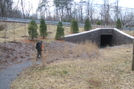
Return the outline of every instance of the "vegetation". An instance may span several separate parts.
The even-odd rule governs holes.
[[[47,26],[43,18],[40,20],[40,34],[43,38],[47,37]]]
[[[94,49],[99,52],[98,56],[96,53],[93,55],[97,55],[96,57],[84,58],[79,57],[77,58],[75,57],[71,59],[58,61],[50,64],[45,67],[43,67],[40,65],[36,65],[33,67],[29,68],[21,73],[19,77],[15,80],[13,81],[11,85],[11,89],[23,89],[26,87],[32,89],[48,88],[67,89],[110,89],[108,88],[115,89],[120,89],[124,88],[126,89],[130,89],[134,87],[133,83],[134,81],[134,72],[131,71],[132,47],[132,45],[127,45],[122,46],[118,46],[114,48],[109,47],[104,49],[99,49],[101,50]],[[94,47],[90,45],[89,48],[93,48]],[[79,49],[83,48],[81,47],[83,46],[79,46]],[[54,51],[52,51],[56,53],[58,52]],[[74,51],[74,53],[72,55],[76,53]]]
[[[18,18],[29,18],[31,17],[35,19],[35,18],[37,19],[38,17],[36,13],[37,12],[32,12],[32,15],[30,14],[31,12],[32,11],[44,12],[44,14],[41,14],[41,17],[45,18],[45,20],[50,21],[59,21],[57,20],[64,21],[69,21],[73,19],[73,18],[78,19],[76,20],[80,23],[83,23],[83,19],[86,18],[90,18],[91,24],[96,24],[96,22],[97,16],[101,17],[101,24],[104,25],[110,25],[114,26],[118,18],[121,18],[122,22],[122,26],[131,25],[133,25],[133,19],[134,15],[132,12],[131,8],[120,8],[119,4],[117,4],[121,2],[119,0],[111,1],[111,2],[108,0],[101,0],[103,1],[102,5],[99,5],[100,8],[96,8],[96,4],[95,6],[93,1],[92,3],[90,0],[87,0],[85,6],[84,4],[84,8],[87,8],[85,9],[84,10],[80,3],[82,2],[74,2],[76,1],[74,0],[54,0],[51,2],[55,5],[49,5],[49,0],[40,0],[39,5],[38,3],[38,8],[37,10],[33,10],[34,9],[33,2],[30,2],[26,4],[26,1],[22,0],[15,0],[17,1],[11,0],[0,0],[0,17],[5,17]],[[113,3],[115,3],[115,7],[113,7]],[[53,14],[54,11],[52,10],[55,10],[55,14]],[[55,9],[51,9],[52,6]],[[98,0],[94,0],[95,2]],[[98,13],[95,12],[98,11]],[[113,14],[108,14],[111,13]],[[85,3],[84,1],[83,3]],[[74,4],[75,3],[75,6]],[[124,14],[125,13],[127,14]]]
[[[96,23],[97,25],[101,25],[101,21],[99,19]]]
[[[1,25],[5,27],[6,25],[7,33],[6,31],[7,35],[6,34],[7,40],[6,38],[7,42],[12,41],[14,41],[14,34],[15,36],[15,40],[18,41],[23,40],[28,38],[26,37],[29,37],[28,29],[27,29],[29,24],[18,23],[4,22],[0,22]],[[55,40],[56,30],[57,26],[53,25],[47,25],[47,29],[49,29],[47,33],[48,33],[47,38],[49,38],[44,40],[48,41],[52,41]],[[5,30],[1,30],[3,31],[0,31],[0,42],[2,42],[2,44],[5,40]],[[69,35],[70,33],[70,27],[66,26],[63,26],[64,30],[65,28],[64,33],[65,35]],[[127,31],[123,30],[124,32],[130,35],[134,36],[134,31]],[[79,27],[79,32],[83,32],[84,30],[84,28],[83,27]],[[95,29],[96,27],[97,26],[92,26],[92,29]],[[100,26],[100,28],[104,28],[106,27]],[[38,31],[39,33],[39,28]],[[15,34],[14,32],[15,30]]]
[[[74,18],[71,23],[71,28],[70,26],[71,33],[78,33],[79,32],[78,23]]]
[[[33,40],[35,37],[36,39],[38,35],[37,31],[38,27],[35,21],[34,20],[30,20],[32,21],[29,23],[28,31],[30,39]]]
[[[116,28],[121,29],[122,26],[121,21],[120,19],[117,19],[116,26]]]
[[[61,37],[65,36],[64,35],[64,28],[62,26],[62,22],[59,22],[57,26],[57,31],[55,37],[56,40],[61,39]]]
[[[86,31],[91,29],[91,25],[88,17],[85,21],[84,30]]]

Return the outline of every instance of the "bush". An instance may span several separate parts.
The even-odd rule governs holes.
[[[101,25],[101,22],[99,20],[95,23],[98,25]]]
[[[70,27],[71,33],[78,33],[79,32],[78,23],[77,21],[73,19],[71,23],[71,29]]]
[[[85,21],[84,30],[86,31],[91,29],[91,25],[88,17]]]
[[[61,39],[62,36],[64,36],[64,28],[62,26],[62,22],[59,22],[57,26],[57,30],[55,38],[56,40]]]
[[[43,18],[42,20],[41,18],[40,23],[40,34],[43,38],[47,37],[47,26]]]
[[[36,39],[38,35],[37,31],[38,27],[35,21],[33,20],[31,20],[30,24],[29,22],[28,30],[29,36],[31,39],[32,41],[35,37]]]
[[[119,18],[116,22],[116,28],[121,29],[122,25],[121,27],[121,20]]]

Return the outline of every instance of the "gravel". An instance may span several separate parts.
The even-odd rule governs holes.
[[[10,85],[13,79],[17,78],[18,74],[24,69],[30,66],[31,66],[31,62],[29,61],[21,64],[19,64],[12,66],[9,67],[0,71],[0,89],[10,89]]]

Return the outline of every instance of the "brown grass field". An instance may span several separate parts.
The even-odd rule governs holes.
[[[70,48],[69,46],[65,46],[64,49],[60,49],[63,51],[51,50],[47,51],[43,56],[41,64],[35,64],[34,52],[33,54],[33,58],[32,60],[33,66],[26,69],[21,73],[19,74],[18,78],[13,81],[10,87],[12,89],[133,89],[134,87],[134,73],[131,69],[132,63],[132,45],[124,45],[112,47],[107,47],[103,49],[99,49],[95,44],[88,42],[86,42],[86,43],[78,45],[73,46],[75,47]],[[28,25],[20,23],[6,23],[0,22],[0,24],[6,24],[7,26],[6,30],[7,30],[7,37],[6,41],[13,41],[14,39],[18,41],[23,41],[24,39],[28,39],[28,33],[27,29]],[[54,41],[54,37],[56,32],[56,26],[48,25],[48,39],[43,39],[44,42]],[[57,56],[62,57],[65,59],[63,60],[58,61],[58,60],[51,63],[46,59],[53,58],[51,57],[56,58]],[[0,42],[4,42],[5,40],[5,30],[1,31],[0,32]],[[68,27],[64,27],[65,29],[65,35],[70,34],[70,28]],[[133,32],[125,31],[127,33],[133,36]],[[80,28],[80,32],[82,32],[84,28]]]
[[[0,31],[0,42],[5,42],[5,40],[8,41],[12,41],[16,40],[17,41],[21,41],[25,39],[29,39],[28,31],[27,27],[28,29],[28,24],[22,23],[15,23],[11,22],[13,23],[9,22],[0,22],[0,26],[2,24],[6,25],[6,28],[2,31]],[[56,32],[57,26],[53,25],[47,25],[47,29],[48,35],[46,41],[52,40],[53,42]],[[70,27],[65,27],[64,25],[65,32],[64,30],[65,35],[71,34],[70,33]],[[79,32],[82,32],[83,30],[83,28],[79,28]],[[38,34],[39,32],[39,24],[38,26]],[[38,37],[40,37],[39,35]]]
[[[80,58],[69,58],[65,60],[57,61],[45,66],[42,64],[35,65],[29,68],[22,72],[18,78],[12,82],[11,89],[133,89],[134,85],[134,72],[131,71],[132,57],[132,45],[125,45],[113,47],[108,47],[104,49],[96,49],[96,47],[92,45],[91,47],[90,45],[92,51],[97,52],[98,55],[94,57],[84,58],[78,57]],[[84,49],[80,46],[76,48],[79,50]],[[78,54],[74,52],[73,54],[75,55]],[[87,52],[90,50],[84,50]],[[42,59],[45,61],[46,59],[47,58]],[[76,49],[71,49],[74,50]]]

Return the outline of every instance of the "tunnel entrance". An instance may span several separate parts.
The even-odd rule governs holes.
[[[113,36],[111,35],[101,35],[100,38],[100,47],[112,46],[112,42]]]

